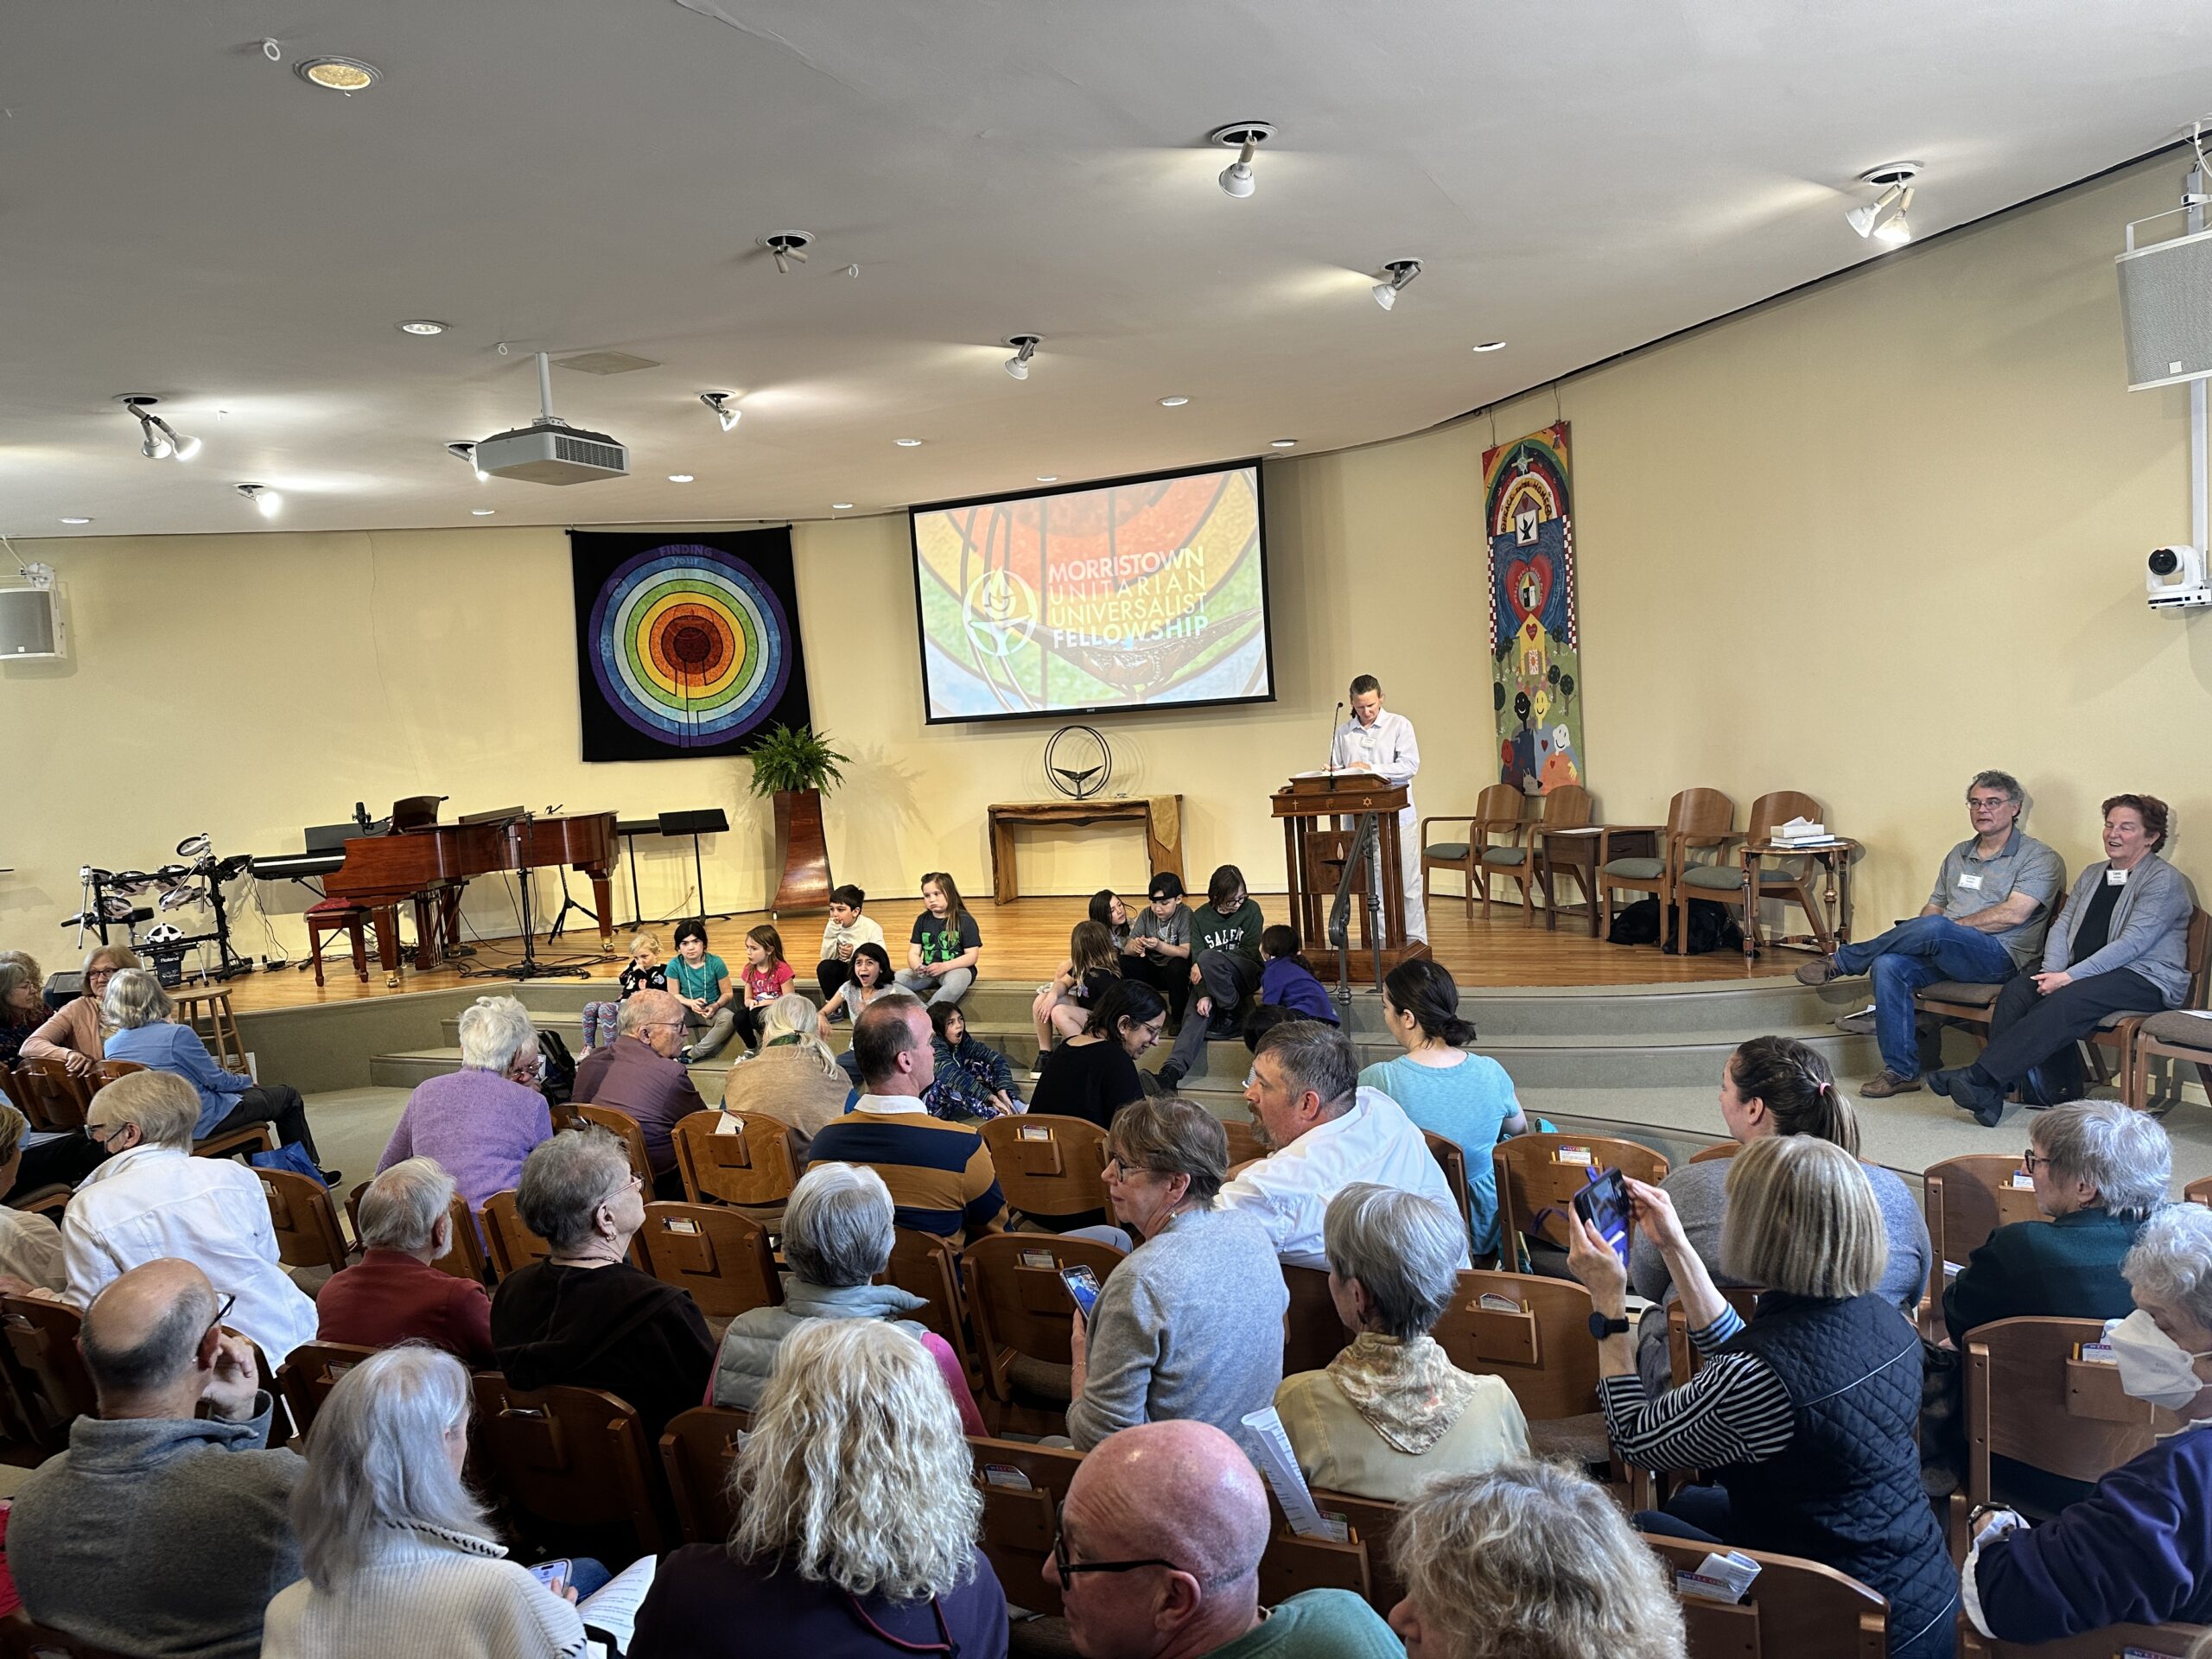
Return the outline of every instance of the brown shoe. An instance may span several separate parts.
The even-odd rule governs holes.
[[[1900,1094],[1922,1091],[1923,1084],[1917,1077],[1902,1077],[1885,1068],[1861,1086],[1858,1091],[1861,1097],[1876,1099],[1885,1098]]]
[[[1798,966],[1794,972],[1798,982],[1815,987],[1823,985],[1839,975],[1832,957],[1822,956]]]

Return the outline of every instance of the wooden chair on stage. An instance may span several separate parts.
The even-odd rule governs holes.
[[[1680,867],[1675,900],[1686,926],[1688,900],[1699,898],[1728,906],[1738,911],[1745,955],[1757,956],[1760,946],[1760,903],[1770,899],[1796,904],[1805,912],[1817,934],[1825,929],[1825,912],[1813,889],[1816,863],[1807,855],[1789,861],[1792,868],[1760,866],[1758,893],[1751,893],[1747,879],[1749,860],[1687,863]],[[1813,796],[1786,791],[1764,793],[1753,802],[1744,841],[1747,846],[1765,846],[1782,826],[1798,817],[1821,823],[1823,810]]]
[[[780,1305],[785,1298],[766,1229],[725,1206],[653,1201],[645,1205],[645,1221],[637,1236],[653,1277],[686,1289],[708,1319],[732,1319],[753,1308]]]
[[[1022,1114],[985,1121],[979,1129],[1009,1208],[1045,1225],[1066,1217],[1106,1211],[1109,1202],[1103,1171],[1108,1154],[1108,1132],[1086,1119],[1052,1115]]]
[[[1525,853],[1520,846],[1526,802],[1522,792],[1512,784],[1500,783],[1482,789],[1474,814],[1432,817],[1421,819],[1418,828],[1421,873],[1424,891],[1437,897],[1428,884],[1431,869],[1452,869],[1461,874],[1466,915],[1471,919],[1478,895],[1487,919],[1491,899],[1482,871],[1492,836],[1502,836],[1503,845]],[[1470,827],[1466,842],[1431,841],[1431,824],[1465,823]]]
[[[1613,893],[1618,890],[1650,893],[1657,901],[1662,941],[1676,899],[1676,890],[1694,850],[1720,848],[1742,837],[1732,830],[1735,810],[1732,798],[1718,790],[1697,788],[1678,791],[1671,799],[1666,822],[1661,825],[1608,825],[1601,831],[1595,857],[1597,883],[1605,931],[1609,934],[1614,919]]]
[[[727,1491],[728,1474],[744,1436],[751,1429],[751,1413],[708,1405],[686,1410],[670,1421],[658,1445],[659,1458],[674,1505],[677,1534],[685,1543],[725,1544],[734,1525],[735,1515]]]
[[[1485,887],[1492,875],[1519,884],[1525,926],[1532,926],[1535,919],[1535,889],[1543,884],[1549,905],[1556,901],[1552,878],[1570,871],[1583,889],[1583,902],[1594,918],[1594,894],[1592,888],[1590,863],[1577,861],[1571,854],[1572,840],[1546,838],[1588,829],[1595,809],[1591,791],[1580,785],[1560,785],[1543,795],[1537,818],[1527,827],[1520,843],[1490,847],[1480,856]],[[1548,925],[1556,926],[1556,916],[1548,911]]]
[[[1734,1603],[1686,1593],[1681,1595],[1689,1654],[1707,1659],[1884,1659],[1889,1647],[1887,1599],[1861,1582],[1828,1567],[1803,1559],[1747,1549],[1737,1552],[1757,1562],[1760,1570],[1742,1601]],[[1713,1546],[1656,1535],[1642,1535],[1643,1541],[1665,1563],[1669,1575],[1696,1572]]]
[[[304,915],[308,938],[308,946],[315,984],[320,988],[326,984],[321,944],[327,934],[342,932],[347,937],[357,980],[365,984],[370,979],[365,930],[373,928],[378,935],[379,964],[391,974],[399,971],[397,909],[396,905],[370,906],[341,896],[325,899],[309,908]]]

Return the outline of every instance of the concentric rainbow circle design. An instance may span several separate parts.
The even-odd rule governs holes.
[[[607,702],[627,724],[645,734],[679,747],[708,747],[728,742],[750,732],[780,700],[788,684],[791,652],[790,620],[774,593],[744,561],[718,549],[696,544],[667,544],[638,555],[620,565],[601,587],[590,619],[594,676]]]

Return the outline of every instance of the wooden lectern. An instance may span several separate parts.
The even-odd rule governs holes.
[[[1358,818],[1373,814],[1379,855],[1381,973],[1386,974],[1402,961],[1431,955],[1427,942],[1408,940],[1405,926],[1402,849],[1397,814],[1408,804],[1408,791],[1367,772],[1339,772],[1332,775],[1294,777],[1271,797],[1272,815],[1284,823],[1291,917],[1308,952],[1330,951],[1326,924],[1358,833]],[[1350,893],[1356,898],[1357,946],[1351,953],[1350,976],[1363,982],[1375,976],[1375,948],[1367,906],[1368,869],[1356,866],[1351,872]],[[1310,957],[1323,978],[1328,977],[1316,957]]]

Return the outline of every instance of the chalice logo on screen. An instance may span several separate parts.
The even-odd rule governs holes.
[[[1028,644],[1040,617],[1036,590],[1020,575],[1001,568],[983,572],[969,585],[963,602],[963,620],[971,644],[980,654],[1007,659]]]

